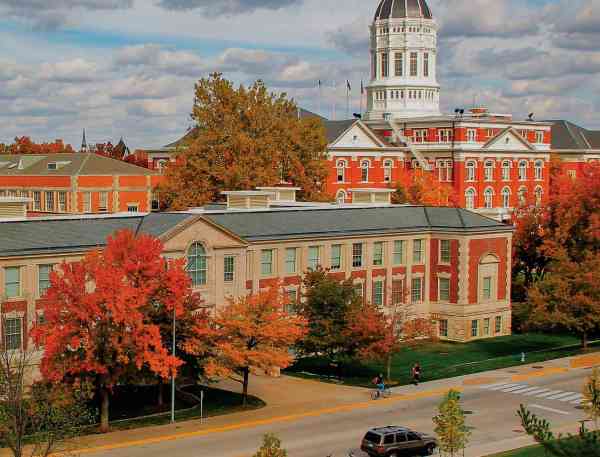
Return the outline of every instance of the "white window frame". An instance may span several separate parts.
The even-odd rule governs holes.
[[[503,208],[507,209],[511,207],[510,200],[511,202],[511,191],[509,187],[504,187],[502,191],[502,196]]]
[[[208,282],[208,259],[206,247],[201,242],[193,242],[186,252],[186,257],[187,265],[186,269],[192,281],[192,287],[196,288],[201,286],[205,286]]]
[[[393,161],[388,159],[389,160],[384,160],[383,164],[384,172],[384,183],[388,183],[392,182],[392,177]]]
[[[314,245],[308,247],[307,267],[314,271],[318,269],[321,264],[321,247]]]
[[[465,165],[466,171],[466,181],[469,182],[475,182],[476,178],[477,162],[473,160],[468,160]]]
[[[235,256],[231,255],[225,255],[223,262],[223,278],[225,283],[230,283],[234,282],[235,278]]]
[[[33,191],[32,196],[33,200],[32,205],[33,211],[41,211],[42,208],[41,191]]]
[[[10,317],[4,317],[2,320],[2,325],[3,343],[8,351],[19,351],[23,349],[23,317]],[[15,337],[18,339],[17,344],[9,344],[9,339]],[[16,326],[10,325],[8,324],[12,324],[16,322]]]
[[[343,246],[340,244],[335,244],[331,246],[331,260],[330,258],[331,263],[330,267],[332,271],[339,271],[342,269],[343,261]]]
[[[479,337],[479,321],[477,320],[472,320],[471,323],[471,337],[474,338]]]
[[[415,239],[412,244],[413,246],[413,263],[419,265],[424,263],[425,251],[425,239]],[[417,250],[417,246],[419,247]]]
[[[543,194],[544,192],[542,187],[541,186],[537,186],[535,189],[534,193],[535,197],[535,203],[538,207],[542,205],[543,199]]]
[[[438,301],[447,302],[451,301],[450,300],[451,281],[450,278],[444,277],[439,277],[438,280]],[[447,288],[443,287],[442,288],[442,284],[447,284]],[[445,298],[441,295],[444,290],[445,292]]]
[[[545,132],[541,130],[537,130],[536,133],[536,143],[539,144],[544,144],[544,140]]]
[[[493,182],[494,180],[494,174],[495,162],[492,160],[486,160],[484,163],[484,180],[487,182]]]
[[[518,164],[518,170],[519,180],[522,181],[526,181],[527,179],[528,160],[520,160]]]
[[[38,297],[43,297],[50,286],[50,275],[54,268],[54,264],[39,264],[37,269],[38,277]],[[41,274],[44,270],[44,275]],[[45,272],[47,268],[47,273]]]
[[[382,307],[385,305],[385,286],[383,280],[374,280],[373,283],[373,303],[375,306]]]
[[[484,194],[484,208],[488,209],[492,209],[494,206],[494,190],[490,187],[489,187],[485,189]]]
[[[286,248],[285,254],[286,256],[285,262],[286,274],[297,274],[297,248],[293,247],[291,248]],[[293,256],[289,255],[293,252]]]
[[[476,190],[473,188],[468,188],[465,192],[465,203],[466,209],[472,210],[476,209],[477,204],[476,200],[477,196]]]
[[[535,180],[539,181],[543,181],[543,177],[544,161],[542,160],[536,160],[534,164],[534,172]]]
[[[441,319],[437,322],[439,322],[439,333],[440,337],[448,337],[448,331],[449,323],[447,319]]]
[[[423,277],[413,277],[411,280],[411,303],[416,304],[423,302]],[[418,283],[418,288],[417,286]]]
[[[336,163],[337,178],[337,182],[340,183],[345,183],[346,181],[346,174],[347,162],[344,160],[338,160]],[[340,181],[340,177],[342,178]]]
[[[406,240],[394,240],[393,262],[395,266],[404,265],[405,263]]]
[[[101,212],[108,212],[109,210],[109,192],[107,191],[100,191],[99,194],[98,203],[99,201],[98,211]]]
[[[336,196],[336,203],[339,205],[343,205],[346,201],[347,195],[345,191],[346,190],[341,189],[337,191]]]
[[[445,239],[443,239],[439,241],[439,263],[447,265],[451,263],[451,257],[452,253],[451,244],[451,240]],[[447,260],[444,259],[444,255],[447,251]],[[447,249],[444,249],[444,245],[447,245]]]
[[[360,166],[361,170],[361,182],[366,183],[370,182],[369,181],[369,170],[371,166],[371,162],[368,160],[361,160]]]
[[[376,266],[383,266],[384,264],[384,259],[385,243],[383,242],[375,242],[373,245],[373,265]]]
[[[274,265],[274,249],[261,249],[261,277],[268,277],[273,276],[274,272],[273,263]]]
[[[4,293],[6,298],[9,299],[22,298],[22,268],[19,266],[9,266],[4,268]],[[9,283],[9,271],[17,273],[16,280],[11,280]],[[16,293],[9,293],[9,288],[13,289],[11,288],[16,287]]]
[[[512,162],[508,160],[504,160],[502,163],[502,180],[505,181],[510,181],[511,179],[511,173],[510,171],[512,167]]]
[[[352,248],[352,268],[362,268],[364,265],[364,247],[363,243],[353,243]]]
[[[472,143],[476,143],[477,141],[477,129],[470,128],[468,129],[467,130],[467,142]]]
[[[90,192],[84,192],[82,193],[83,205],[83,212],[86,213],[91,213],[92,211],[92,193]]]

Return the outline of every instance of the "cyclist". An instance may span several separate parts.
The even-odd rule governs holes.
[[[385,384],[383,374],[380,374],[374,378],[373,382],[376,386],[377,387],[377,391],[378,397],[382,395],[385,389]]]
[[[421,380],[422,370],[420,365],[418,361],[413,367],[412,370],[413,381],[414,385],[418,385]]]

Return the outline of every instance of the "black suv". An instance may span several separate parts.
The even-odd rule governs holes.
[[[361,450],[373,457],[425,456],[433,455],[438,443],[435,438],[424,434],[415,432],[407,428],[398,426],[387,426],[372,429],[368,431],[362,441]]]

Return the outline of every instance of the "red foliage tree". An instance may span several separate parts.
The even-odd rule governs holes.
[[[51,274],[51,286],[46,295],[45,323],[36,327],[33,332],[36,344],[46,346],[40,368],[44,377],[55,382],[85,379],[93,382],[101,402],[101,431],[108,431],[109,401],[112,388],[119,383],[133,378],[145,370],[165,379],[174,374],[183,362],[179,359],[170,355],[163,339],[156,315],[161,309],[166,316],[184,316],[187,312],[186,307],[195,302],[190,299],[190,281],[181,261],[168,261],[161,257],[162,245],[159,240],[146,235],[136,236],[128,231],[121,231],[110,237],[104,250],[91,252],[81,261],[61,265],[60,272]]]
[[[259,292],[237,300],[230,300],[229,304],[217,310],[212,318],[206,321],[200,321],[196,327],[194,335],[189,339],[185,346],[189,353],[203,359],[205,374],[210,378],[214,377],[219,378],[230,377],[243,384],[243,403],[247,402],[250,369],[257,369],[269,372],[289,366],[294,359],[289,350],[306,332],[306,323],[304,319],[290,314],[285,310],[286,300],[277,286],[268,290]],[[235,378],[234,375],[240,376],[241,379]]]
[[[0,152],[7,154],[43,154],[66,153],[71,153],[75,152],[71,145],[65,145],[62,139],[58,139],[51,143],[44,143],[38,144],[34,142],[27,136],[20,137],[16,137],[13,144],[7,145],[0,145]]]
[[[397,182],[396,193],[392,195],[393,203],[400,204],[408,203],[414,205],[437,206],[457,206],[459,201],[458,196],[456,192],[450,183],[441,183],[433,173],[420,170],[412,170],[401,169]]]

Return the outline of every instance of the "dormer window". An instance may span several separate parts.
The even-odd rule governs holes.
[[[58,167],[57,163],[53,162],[47,164],[47,169],[51,171],[57,170],[58,168]]]

